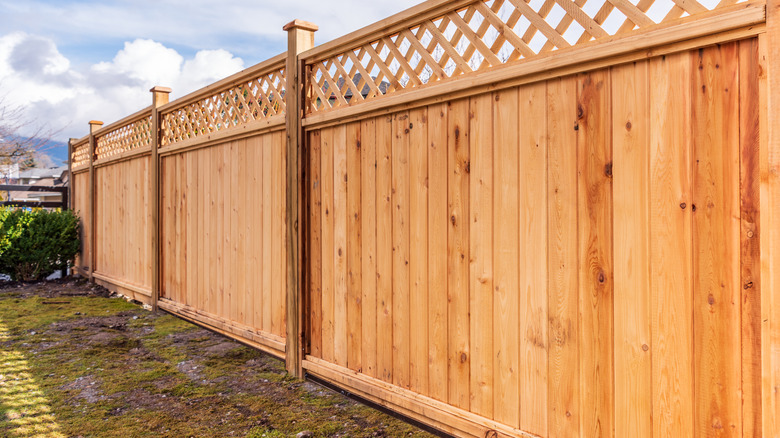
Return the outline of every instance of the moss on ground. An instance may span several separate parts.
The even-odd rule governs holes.
[[[430,435],[405,423],[354,402],[336,393],[313,384],[288,377],[281,361],[167,314],[147,312],[137,305],[109,295],[101,288],[82,282],[71,282],[0,286],[0,436],[17,437],[235,437],[266,438],[290,437],[306,429],[318,437],[421,437]]]

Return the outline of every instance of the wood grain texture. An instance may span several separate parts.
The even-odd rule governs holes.
[[[410,199],[409,139],[410,133],[408,111],[393,115],[392,130],[392,247],[392,292],[393,324],[392,336],[393,358],[393,384],[409,389],[411,383],[410,378],[410,269],[409,265],[410,253],[410,231],[409,227]]]
[[[361,122],[360,173],[361,201],[361,226],[362,314],[363,319],[362,328],[362,367],[365,374],[372,377],[378,377],[377,360],[377,344],[380,336],[377,330],[377,194],[376,180],[377,167],[376,120],[372,118]]]
[[[333,251],[334,245],[334,157],[333,132],[329,129],[322,129],[321,134],[321,153],[322,233],[322,357],[325,361],[335,362],[334,343],[335,330],[334,317],[334,281],[335,275]]]
[[[693,107],[692,118],[694,159],[693,176],[693,204],[697,208],[693,212],[694,304],[695,412],[694,433],[710,436],[734,436],[741,433],[741,339],[739,265],[740,244],[739,157],[739,68],[737,43],[702,49],[693,59]]]
[[[376,152],[377,228],[377,334],[382,334],[384,338],[377,346],[377,366],[379,377],[386,382],[393,382],[393,314],[394,310],[393,299],[393,233],[392,172],[393,168],[392,153],[392,135],[393,121],[392,116],[376,118]]]
[[[487,94],[470,99],[469,120],[469,193],[469,297],[471,358],[470,383],[470,407],[471,411],[489,418],[493,417],[493,258],[492,250],[493,238],[493,111],[491,95]]]
[[[447,254],[448,258],[448,366],[449,404],[465,409],[469,409],[470,366],[469,305],[469,223],[469,141],[469,100],[459,100],[448,104],[448,138],[447,142],[448,164],[448,209],[449,217]]]
[[[519,124],[518,93],[517,88],[496,93],[493,99],[493,128],[494,151],[493,185],[494,189],[493,240],[494,284],[495,292],[491,311],[494,316],[493,333],[493,358],[494,416],[496,420],[514,427],[520,427],[520,345],[518,341],[521,328],[519,301],[518,264],[520,247],[519,232],[519,154],[518,127],[524,127],[525,121]]]
[[[309,227],[308,237],[309,245],[305,251],[308,255],[308,272],[306,277],[309,282],[309,305],[310,331],[307,333],[310,347],[309,354],[322,359],[322,330],[323,322],[322,294],[323,264],[327,261],[323,260],[322,239],[322,189],[321,166],[320,162],[322,154],[320,130],[309,133],[309,151],[308,156],[309,160],[308,177],[309,203],[308,208],[310,215],[308,219]]]
[[[428,112],[427,107],[409,111],[409,219],[410,241],[409,267],[410,283],[410,314],[410,389],[421,394],[429,394],[429,364],[428,360],[429,350],[428,320],[429,316],[428,241],[428,190],[429,186],[428,175]]]
[[[760,96],[759,77],[761,73],[758,61],[758,41],[754,38],[739,42],[739,56],[740,160],[740,216],[741,220],[740,241],[740,266],[742,370],[742,390],[743,394],[742,415],[743,419],[741,432],[743,436],[761,436],[762,413],[761,404],[761,289],[760,218],[760,170],[759,166],[760,150]]]
[[[672,436],[693,436],[693,334],[692,317],[693,313],[692,222],[692,157],[690,107],[691,103],[691,88],[678,86],[678,80],[691,80],[690,53],[683,53],[650,60],[649,75],[651,85],[650,100],[651,192],[651,233],[653,240],[651,247],[652,344],[653,402],[653,436],[658,438]]]
[[[578,261],[577,243],[578,227],[577,155],[575,154],[577,142],[575,127],[577,85],[575,77],[547,81],[548,203],[548,247],[549,327],[548,404],[548,433],[550,437],[570,437],[579,435],[580,409],[579,325],[578,308],[578,277],[577,273]]]
[[[613,173],[614,229],[614,273],[615,419],[615,436],[652,437],[651,305],[650,276],[650,201],[649,86],[647,61],[612,68],[611,72],[612,102]]]
[[[545,82],[518,88],[519,132],[518,196],[519,218],[519,256],[518,271],[520,313],[519,320],[520,374],[520,429],[534,434],[546,435],[548,419],[548,355],[549,347],[548,324],[548,248],[547,209],[538,207],[548,205],[547,87]]]
[[[581,403],[583,410],[581,420],[581,434],[596,437],[611,437],[614,432],[614,392],[613,369],[614,353],[612,344],[614,284],[612,233],[612,149],[610,123],[610,91],[609,72],[602,70],[578,76],[578,122],[577,136],[578,174],[578,206],[580,214],[578,224],[579,252],[579,275]]]
[[[347,158],[346,162],[347,204],[347,243],[346,247],[347,275],[347,367],[353,370],[362,371],[362,348],[363,344],[362,335],[362,246],[361,181],[361,158],[362,148],[361,127],[360,123],[353,123],[346,126],[346,146]]]
[[[437,400],[446,402],[448,398],[448,297],[447,270],[448,266],[447,249],[449,221],[447,196],[448,178],[448,104],[439,104],[428,108],[428,238],[428,362],[429,366],[428,395]]]
[[[334,355],[335,363],[342,366],[347,366],[347,275],[347,224],[348,220],[347,197],[347,134],[346,125],[332,128],[333,134],[333,237],[332,255],[334,266],[333,300],[334,306],[333,326],[334,330]]]

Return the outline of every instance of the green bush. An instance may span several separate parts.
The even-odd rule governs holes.
[[[80,245],[78,235],[79,219],[72,211],[60,211],[0,209],[0,273],[8,275],[14,281],[32,281],[43,280],[57,270],[64,269],[70,265],[79,251]]]

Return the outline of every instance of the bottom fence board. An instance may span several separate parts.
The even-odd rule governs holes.
[[[521,431],[414,392],[308,355],[303,362],[303,368],[309,373],[381,406],[391,409],[403,415],[447,433],[460,437],[517,437],[538,438],[538,436]]]
[[[257,330],[226,319],[162,297],[157,303],[161,309],[187,320],[246,344],[284,360],[286,348],[286,342],[284,338],[269,333],[261,332]]]

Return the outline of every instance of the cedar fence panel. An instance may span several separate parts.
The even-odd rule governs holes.
[[[90,136],[71,142],[72,204],[82,215],[83,248],[77,270],[108,287],[284,358],[292,374],[315,377],[455,436],[611,437],[700,436],[779,436],[777,388],[780,370],[778,315],[780,147],[772,110],[780,101],[774,70],[780,68],[777,4],[760,2],[567,1],[432,0],[328,43],[312,48],[314,25],[297,20],[287,26],[289,51],[168,104],[164,89],[154,88],[154,105],[102,129],[95,121]]]

